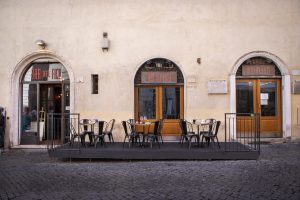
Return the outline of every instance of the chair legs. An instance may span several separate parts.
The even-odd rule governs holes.
[[[94,138],[94,147],[97,148],[97,145],[99,141],[101,144],[101,145],[105,145],[106,143],[105,144],[105,139],[104,135],[99,137]],[[97,140],[98,138],[98,141]]]
[[[215,141],[214,140],[215,138],[217,140],[217,142],[219,149],[221,148],[218,140],[218,137],[211,137],[207,136],[209,137],[205,136],[202,136],[201,146],[203,142],[204,137],[205,138],[208,148],[210,144],[210,142],[211,140],[214,146]]]

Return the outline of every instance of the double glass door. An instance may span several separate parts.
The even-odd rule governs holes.
[[[146,120],[153,121],[161,119],[164,119],[164,124],[162,134],[167,135],[175,135],[180,134],[179,119],[183,118],[183,86],[137,86],[135,89],[135,119],[141,119]]]
[[[260,127],[261,137],[281,137],[282,131],[282,123],[281,116],[282,118],[281,105],[281,79],[241,79],[236,81],[236,97],[237,113],[260,113]]]
[[[23,83],[22,100],[22,107],[23,111],[21,117],[21,144],[41,144],[48,138],[47,131],[47,127],[46,118],[48,113],[69,113],[69,83],[64,84],[58,83],[54,84],[54,83],[49,84],[41,83]],[[61,141],[62,137],[61,131],[57,131],[53,137],[54,140]],[[28,140],[29,136],[36,136],[39,140]],[[59,120],[57,126],[58,128],[63,126]]]

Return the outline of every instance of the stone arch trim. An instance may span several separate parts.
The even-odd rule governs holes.
[[[183,84],[184,92],[184,109],[183,107],[184,112],[184,116],[187,116],[187,83],[186,85],[187,80],[186,75],[183,69],[183,68],[178,62],[171,58],[167,58],[162,56],[156,56],[152,57],[149,57],[145,59],[137,65],[131,78],[132,80],[133,85],[132,94],[134,94],[134,87],[135,83],[134,82],[136,75],[141,67],[143,66],[143,64],[150,60],[155,59],[164,59],[169,60],[175,64],[181,72],[183,77],[183,81],[184,85]],[[132,116],[134,116],[134,112],[133,111]],[[133,106],[134,108],[134,105]]]
[[[182,74],[184,82],[184,85],[186,85],[186,77],[184,71],[183,71],[181,66],[176,62],[172,59],[166,58],[167,57],[156,56],[158,57],[153,57],[146,59],[139,64],[135,69],[135,73],[133,75],[133,83],[135,79],[138,72],[145,63],[151,60],[156,59],[163,59],[168,60],[175,64],[178,68]]]
[[[289,70],[288,72],[287,66],[279,57],[271,53],[264,51],[252,51],[254,52],[250,52],[244,55],[237,60],[233,66],[232,70],[230,75],[235,75],[238,69],[244,61],[245,61],[250,58],[257,57],[264,57],[269,59],[273,61],[279,69],[282,75],[282,76],[287,75],[289,75]]]
[[[288,70],[287,65],[277,56],[271,53],[263,51],[254,51],[246,54],[239,58],[234,64],[230,74],[229,73],[230,87],[230,112],[235,113],[236,111],[236,72],[243,62],[250,58],[257,57],[264,57],[269,59],[273,61],[279,69],[281,73],[282,79],[282,124],[283,138],[290,138],[291,136],[291,91],[290,74]],[[235,134],[233,132],[232,137],[235,138]]]
[[[74,99],[75,95],[75,87],[74,82],[75,84],[75,79],[73,71],[69,63],[64,59],[60,56],[58,56],[55,52],[47,50],[40,50],[26,55],[20,62],[19,61],[11,74],[10,80],[11,96],[10,114],[11,118],[11,125],[9,133],[9,142],[10,142],[9,146],[19,145],[20,141],[20,129],[19,125],[20,121],[20,116],[19,114],[21,106],[20,98],[21,84],[20,82],[30,63],[37,59],[46,57],[54,59],[61,63],[65,67],[68,72],[70,80],[70,112],[73,112],[75,103]]]

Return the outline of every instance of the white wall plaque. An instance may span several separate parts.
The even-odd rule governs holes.
[[[209,80],[208,83],[208,93],[211,94],[224,94],[228,93],[227,84],[227,80]]]
[[[300,70],[291,70],[291,74],[295,76],[299,76],[300,74]]]

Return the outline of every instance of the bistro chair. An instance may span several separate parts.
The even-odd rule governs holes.
[[[86,146],[85,143],[85,138],[87,134],[89,137],[90,145],[92,145],[94,132],[94,124],[96,123],[89,119],[81,119],[80,122],[82,132],[81,135],[81,140],[83,145]],[[90,125],[90,130],[89,128]]]
[[[127,138],[128,142],[128,147],[130,148],[131,143],[133,143],[138,139],[140,144],[140,139],[138,134],[136,134],[134,130],[132,128],[130,123],[126,121],[122,121],[122,123],[124,130],[125,136],[123,144],[123,148],[124,148],[126,140]]]
[[[158,136],[159,134],[159,129],[160,121],[154,121],[156,122],[151,122],[153,123],[149,124],[148,129],[148,134],[146,136],[147,144],[150,139],[150,146],[152,149],[153,143],[157,142],[159,149],[160,147]],[[153,132],[150,132],[150,129],[151,125],[155,125],[151,127],[155,127],[153,129]]]
[[[112,141],[114,143],[113,135],[112,132],[114,127],[115,121],[115,119],[111,119],[113,120],[110,120],[105,128],[104,134],[107,135],[110,142]]]
[[[205,124],[209,124],[205,126],[209,128],[206,130],[200,131],[200,135],[211,133],[214,129],[216,124],[216,119],[211,118],[209,119],[205,119]]]
[[[220,147],[217,135],[218,133],[219,128],[221,123],[221,121],[217,121],[216,124],[215,129],[210,132],[209,132],[202,134],[202,138],[201,145],[203,141],[204,138],[206,141],[209,148],[210,140],[214,143],[213,144],[215,143],[214,138],[215,140],[216,138],[219,149]]]
[[[200,138],[198,134],[197,134],[193,131],[193,127],[191,123],[185,120],[181,119],[180,121],[180,125],[182,133],[181,135],[180,142],[181,146],[182,146],[184,141],[187,141],[189,145],[189,150],[191,147],[192,139],[195,138],[197,139],[198,143],[199,143]]]
[[[78,141],[83,145],[84,145],[82,139],[82,134],[78,133],[75,128],[73,124],[71,122],[70,124],[70,146],[73,146],[76,138],[78,138]]]
[[[94,139],[94,147],[97,148],[97,145],[99,141],[101,145],[105,145],[105,135],[103,130],[104,128],[107,124],[107,122],[103,121],[99,121],[98,124],[98,132],[97,136],[96,134],[93,135]]]

